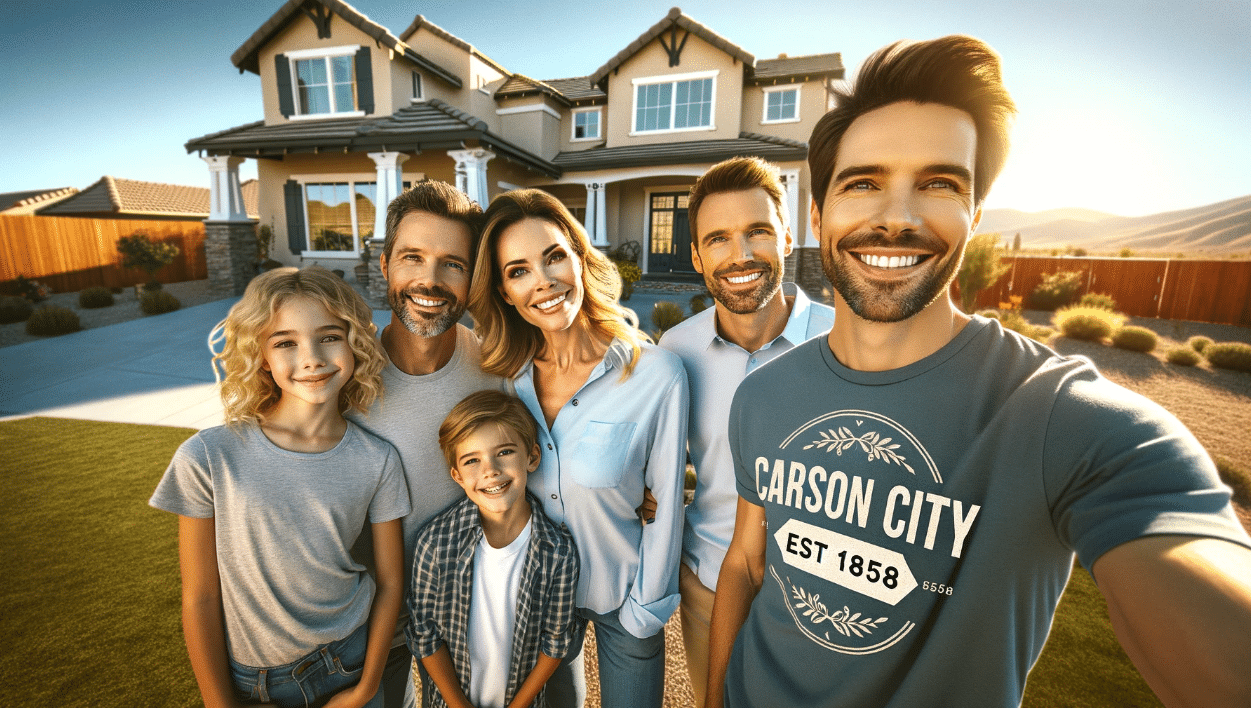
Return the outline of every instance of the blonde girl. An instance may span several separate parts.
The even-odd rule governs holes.
[[[397,451],[342,417],[347,410],[365,411],[380,393],[383,362],[369,306],[338,277],[317,266],[276,269],[254,279],[210,339],[224,343],[213,364],[225,374],[220,386],[227,425],[201,431],[181,445],[149,503],[179,515],[179,548],[183,590],[183,624],[189,656],[206,707],[263,703],[284,706],[381,706],[378,688],[402,599],[400,519],[410,508]],[[348,553],[368,518],[374,535],[376,583]]]
[[[685,457],[688,391],[684,368],[676,356],[656,347],[626,321],[624,309],[617,303],[621,285],[615,266],[590,244],[585,232],[558,200],[541,190],[518,190],[499,195],[484,214],[486,223],[470,289],[470,307],[482,336],[483,371],[512,378],[516,393],[540,423],[541,464],[527,481],[551,520],[569,529],[577,544],[582,568],[576,598],[580,618],[595,622],[602,704],[606,708],[659,707],[663,697],[664,659],[663,626],[678,603],[677,577],[683,522],[682,485]],[[584,693],[580,650],[548,682],[548,702],[555,706],[579,706]],[[634,510],[642,504],[645,487],[653,492],[657,505],[655,522],[641,527]]]

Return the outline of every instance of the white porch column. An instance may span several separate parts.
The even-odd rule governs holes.
[[[785,190],[785,201],[794,248],[798,248],[805,245],[805,235],[804,222],[799,211],[799,179],[800,173],[798,169],[790,169],[780,171],[780,177]]]
[[[589,183],[585,185],[587,192],[584,226],[592,245],[603,250],[609,246],[606,230],[606,192],[604,183]]]
[[[489,202],[489,196],[486,169],[487,162],[495,157],[495,153],[485,149],[478,148],[465,150],[448,150],[448,155],[456,161],[456,187],[465,193],[472,200],[476,202],[485,209]]]
[[[233,156],[212,156],[201,158],[208,164],[210,171],[210,210],[209,221],[248,221],[240,186],[238,167],[244,160]]]
[[[381,239],[385,238],[387,209],[391,201],[402,192],[402,173],[400,165],[411,156],[398,152],[378,152],[366,154],[375,161],[376,168],[376,197],[373,239]]]

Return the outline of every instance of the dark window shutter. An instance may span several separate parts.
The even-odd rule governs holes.
[[[280,113],[285,117],[289,117],[295,113],[289,60],[282,53],[275,56],[276,77],[278,92]]]
[[[304,210],[302,185],[294,180],[288,180],[284,185],[284,190],[287,224],[288,245],[291,253],[298,256],[304,249],[305,239]]]
[[[372,83],[372,76],[370,56],[370,49],[366,46],[362,46],[355,55],[355,73],[357,97],[357,109],[371,115],[374,111],[374,97]]]

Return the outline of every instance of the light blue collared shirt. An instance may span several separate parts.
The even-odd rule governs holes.
[[[569,530],[577,544],[581,567],[576,604],[601,615],[617,611],[622,627],[642,639],[659,633],[679,603],[677,570],[680,559],[688,397],[687,376],[677,356],[653,345],[643,343],[641,357],[631,376],[622,382],[621,373],[633,350],[621,340],[614,340],[603,358],[571,400],[562,407],[549,431],[535,390],[533,362],[527,364],[513,381],[516,393],[539,422],[540,465],[529,477],[528,488],[542,500],[545,513],[553,522]],[[645,487],[650,488],[658,503],[655,521],[643,527],[634,509],[641,505]]]
[[[690,456],[696,470],[697,484],[693,502],[687,507],[683,543],[683,560],[697,575],[704,586],[715,590],[719,572],[733,534],[738,498],[733,461],[728,440],[728,420],[731,403],[739,384],[748,374],[798,345],[831,329],[834,317],[834,308],[810,300],[794,283],[783,283],[781,295],[794,298],[789,317],[781,334],[754,353],[718,336],[715,325],[715,307],[711,307],[670,329],[658,344],[680,356],[688,374],[691,399],[688,434]]]

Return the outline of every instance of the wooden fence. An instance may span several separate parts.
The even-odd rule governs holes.
[[[995,308],[1013,296],[1023,296],[1027,306],[1029,295],[1047,274],[1063,271],[1077,271],[1083,274],[1082,294],[1092,292],[1108,294],[1114,298],[1121,312],[1134,316],[1251,326],[1251,261],[1235,261],[1073,257],[1005,256],[1003,261],[1012,267],[995,285],[978,294],[977,308]]]
[[[175,243],[181,251],[175,262],[156,272],[157,280],[166,284],[208,278],[204,247],[205,229],[202,221],[121,220],[20,215],[0,215],[0,283],[6,294],[13,294],[13,279],[20,275],[45,283],[55,292],[75,292],[89,286],[123,287],[146,282],[148,274],[138,269],[123,269],[116,244],[121,237],[144,231],[153,241]]]

